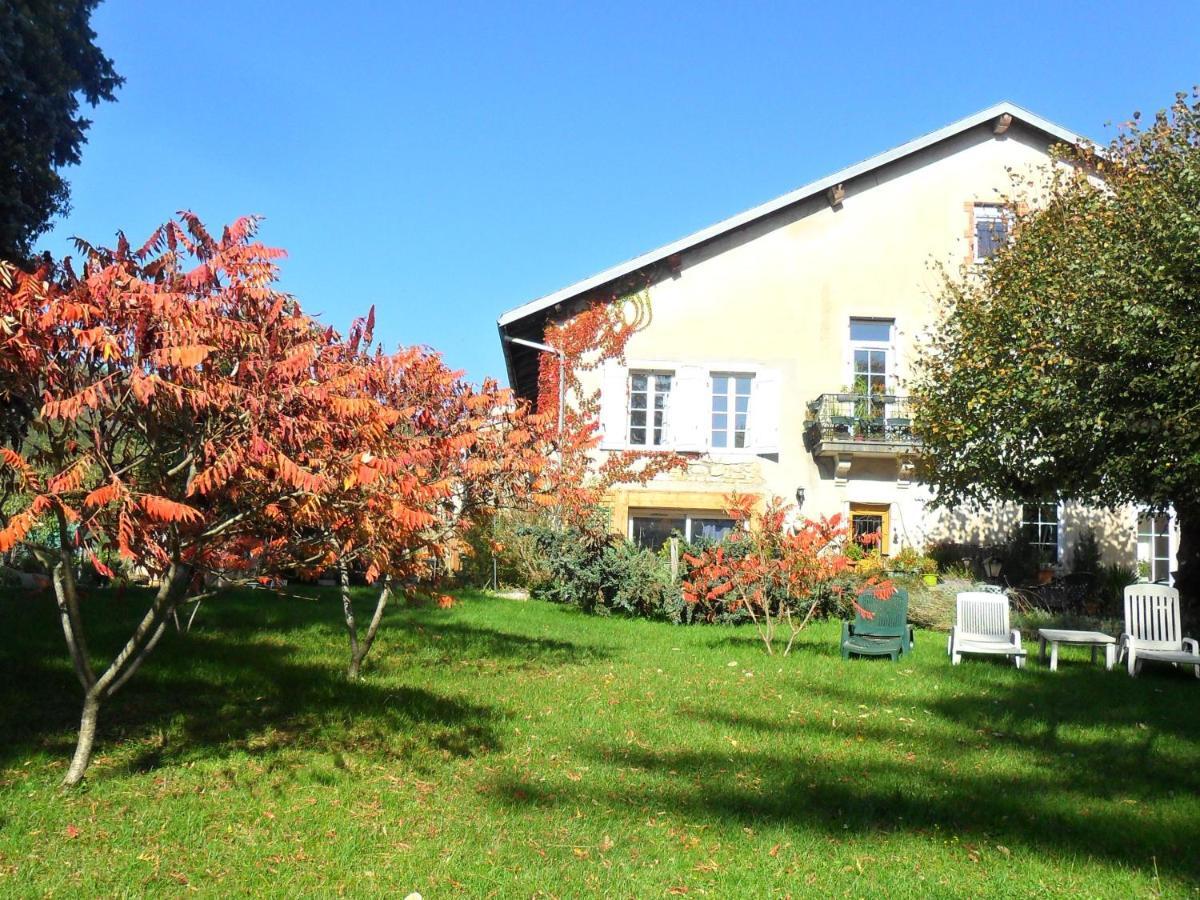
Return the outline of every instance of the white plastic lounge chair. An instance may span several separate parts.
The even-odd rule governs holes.
[[[1147,660],[1194,666],[1196,676],[1200,679],[1200,646],[1195,639],[1181,637],[1179,590],[1165,585],[1140,583],[1124,588],[1125,631],[1120,638],[1120,658],[1127,658],[1129,675],[1136,676],[1143,662]]]
[[[953,665],[959,665],[963,653],[1003,655],[1012,657],[1017,668],[1023,668],[1026,654],[1021,645],[1021,636],[1019,630],[1010,628],[1010,610],[1008,597],[1002,594],[983,592],[964,592],[957,595],[956,604],[956,619],[948,640],[948,651]]]

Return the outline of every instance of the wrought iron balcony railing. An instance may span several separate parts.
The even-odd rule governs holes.
[[[915,446],[918,442],[913,433],[913,420],[910,398],[901,396],[878,394],[829,393],[821,395],[809,403],[805,432],[805,441],[809,451],[816,451],[821,445],[832,443],[841,444],[855,442]]]

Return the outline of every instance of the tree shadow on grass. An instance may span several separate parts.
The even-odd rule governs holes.
[[[612,654],[603,647],[544,637],[527,636],[486,627],[453,622],[437,622],[408,632],[410,639],[421,640],[422,635],[435,647],[451,659],[499,659],[528,666],[565,665],[584,665],[609,658]]]
[[[386,757],[409,757],[428,752],[464,757],[496,749],[499,743],[493,724],[502,710],[418,687],[392,684],[369,676],[353,684],[345,678],[340,644],[345,634],[322,635],[307,644],[289,640],[267,629],[250,629],[241,627],[210,628],[184,636],[168,631],[153,655],[125,688],[102,710],[97,752],[102,756],[128,742],[144,744],[129,768],[143,770],[182,759],[242,752],[259,755],[291,749],[351,750]],[[10,633],[0,652],[0,765],[41,752],[66,760],[72,751],[82,692],[65,657],[52,603],[44,601],[9,610]],[[111,654],[140,608],[135,603],[127,610],[96,606],[87,613],[95,627],[93,645],[102,657]]]
[[[736,730],[738,749],[661,749],[617,742],[595,743],[580,750],[596,764],[625,771],[618,786],[590,791],[586,783],[547,783],[508,778],[497,781],[494,792],[501,804],[579,808],[591,802],[614,809],[668,810],[691,821],[704,817],[752,827],[764,823],[815,829],[832,835],[906,833],[1034,850],[1051,856],[1090,857],[1146,871],[1156,864],[1164,875],[1200,881],[1200,768],[1196,760],[1200,726],[1194,717],[1196,691],[1173,691],[1162,681],[1163,694],[1148,696],[1145,683],[1127,687],[1116,674],[1083,670],[980,686],[977,672],[931,697],[887,698],[874,686],[844,683],[804,690],[812,699],[847,711],[837,726],[810,707],[798,718],[739,712],[701,700],[676,712],[713,734]],[[890,716],[880,707],[893,704]]]
[[[863,704],[871,709],[894,704],[916,704],[950,722],[975,730],[1000,733],[1025,743],[1038,734],[1053,733],[1062,728],[1118,730],[1136,728],[1138,733],[1167,734],[1200,745],[1200,718],[1194,713],[1200,703],[1200,681],[1190,674],[1164,666],[1150,673],[1148,666],[1136,680],[1120,669],[1109,672],[1099,665],[1069,664],[1052,673],[1030,660],[1023,671],[993,658],[966,661],[958,667],[946,666],[936,692],[892,696],[877,687],[865,692],[849,678],[805,685],[805,692],[842,704]]]
[[[380,642],[431,647],[453,659],[485,658],[532,665],[561,665],[586,664],[609,657],[609,651],[601,646],[505,631],[490,627],[474,625],[453,618],[454,612],[394,600],[385,614],[380,633]],[[226,592],[207,601],[198,620],[197,631],[203,633],[251,628],[280,635],[301,632],[320,634],[336,648],[346,641],[341,601],[334,589],[306,586],[279,592],[243,589]],[[361,630],[370,619],[375,603],[372,589],[356,588],[354,601]],[[378,651],[376,647],[366,666]]]

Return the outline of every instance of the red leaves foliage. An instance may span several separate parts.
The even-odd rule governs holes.
[[[698,557],[687,553],[684,558],[692,570],[683,584],[685,602],[696,603],[702,599],[712,601],[734,591],[735,597],[726,604],[733,610],[742,605],[754,605],[760,612],[770,603],[786,602],[785,598],[800,599],[807,597],[820,587],[831,585],[850,568],[850,561],[843,551],[850,532],[840,515],[813,520],[796,518],[793,509],[777,497],[768,502],[760,514],[755,515],[753,509],[759,498],[753,495],[732,495],[726,498],[726,513],[748,529],[736,532],[730,539],[734,545],[746,545],[745,552],[733,553],[720,545],[704,550]]]
[[[697,555],[685,554],[684,561],[690,569],[682,584],[684,601],[697,607],[705,618],[713,619],[720,612],[743,611],[754,621],[770,653],[777,622],[784,621],[791,631],[787,649],[824,600],[841,597],[852,573],[852,563],[844,552],[851,532],[840,515],[813,520],[800,518],[795,508],[774,497],[759,511],[754,510],[759,499],[752,495],[733,495],[726,498],[726,513],[744,526],[744,530],[735,531],[726,544],[708,548]],[[881,599],[895,592],[890,582],[868,581]]]
[[[557,464],[546,472],[544,505],[555,506],[566,523],[584,526],[592,509],[601,501],[608,490],[618,484],[644,484],[660,474],[687,466],[687,457],[670,451],[624,451],[607,453],[597,466],[594,452],[599,444],[600,389],[585,392],[582,375],[597,372],[607,360],[623,361],[627,341],[649,322],[649,301],[644,293],[595,301],[568,318],[545,326],[545,343],[564,352],[562,383],[567,400],[562,431],[552,435]],[[557,416],[559,397],[559,363],[556,356],[542,354],[539,359],[537,411],[545,422]]]
[[[13,439],[0,449],[0,479],[25,502],[0,528],[0,549],[9,549],[45,517],[77,526],[77,541],[99,571],[110,571],[101,554],[110,550],[154,574],[180,562],[200,572],[269,574],[284,568],[318,569],[336,557],[357,559],[373,572],[408,580],[440,570],[458,531],[486,509],[538,490],[548,454],[545,423],[514,404],[493,382],[472,389],[432,351],[416,347],[388,355],[371,351],[374,312],[353,325],[346,339],[303,314],[297,302],[274,287],[281,252],[255,240],[256,220],[240,219],[215,237],[191,213],[180,213],[135,250],[122,237],[113,251],[79,243],[85,265],[78,275],[69,260],[26,273],[0,263],[0,405],[11,411]]]

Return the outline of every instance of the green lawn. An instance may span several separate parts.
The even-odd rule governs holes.
[[[767,658],[749,631],[594,618],[547,604],[469,596],[453,610],[407,609],[391,614],[362,683],[343,682],[344,639],[335,598],[289,599],[255,593],[225,596],[204,610],[191,636],[170,634],[102,720],[99,753],[84,790],[63,797],[56,788],[69,754],[78,695],[48,598],[0,597],[0,895],[269,894],[560,896],[965,895],[1192,896],[1200,883],[1200,681],[1168,668],[1147,668],[1141,679],[1087,665],[1085,651],[1066,651],[1058,673],[973,660],[951,669],[943,635],[922,632],[909,662],[840,660],[835,622],[815,625],[789,659]],[[136,606],[88,604],[97,617],[130,619]]]

